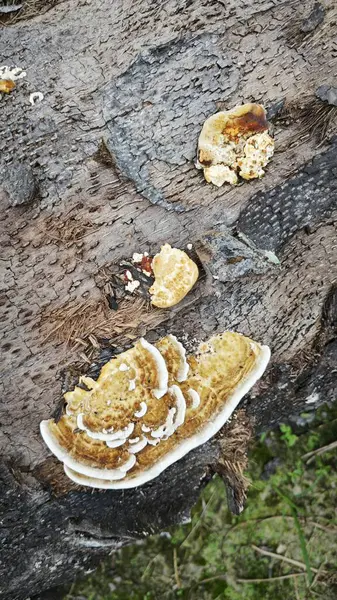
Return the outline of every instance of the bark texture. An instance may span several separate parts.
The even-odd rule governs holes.
[[[0,429],[1,517],[0,597],[5,600],[21,600],[73,578],[122,544],[188,519],[190,510],[220,457],[221,449],[217,439],[190,453],[152,482],[137,489],[120,492],[89,491],[70,484],[39,438],[39,422],[60,409],[63,371],[80,362],[97,358],[96,343],[124,346],[134,337],[146,334],[150,341],[168,331],[185,337],[187,344],[226,329],[235,329],[271,346],[273,358],[268,372],[244,403],[259,428],[275,425],[292,413],[333,398],[336,372],[336,208],[337,140],[332,137],[337,108],[314,97],[318,86],[334,84],[329,78],[336,66],[336,11],[333,0],[324,2],[317,19],[312,12],[314,2],[255,0],[227,1],[67,0],[34,17],[30,5],[19,20],[7,21],[0,34],[0,63],[24,67],[28,77],[18,81],[16,90],[0,99],[1,123],[0,147],[2,364]],[[198,134],[205,118],[217,109],[253,100],[267,105],[275,130],[277,151],[264,179],[233,188],[208,186],[194,166]],[[144,301],[136,300],[133,319],[106,307],[107,285],[114,266],[134,252],[156,252],[164,241],[182,248],[192,241],[203,275],[192,294],[171,311],[149,310]],[[31,107],[30,92],[41,91],[45,99]],[[75,315],[84,317],[66,343]],[[269,261],[266,249],[278,255],[280,266]]]

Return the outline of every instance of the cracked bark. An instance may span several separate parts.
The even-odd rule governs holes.
[[[336,110],[315,99],[315,89],[326,83],[335,65],[335,11],[332,0],[324,3],[324,17],[310,33],[302,28],[315,4],[286,1],[220,2],[209,0],[194,3],[175,0],[159,4],[148,1],[68,0],[33,18],[8,23],[0,32],[0,63],[21,66],[27,70],[27,78],[18,82],[17,89],[1,99],[2,133],[0,143],[2,366],[0,430],[1,456],[1,522],[0,597],[7,600],[22,600],[83,572],[120,545],[188,519],[190,510],[211,474],[209,465],[216,463],[220,451],[217,439],[194,451],[146,486],[121,492],[88,491],[68,484],[58,463],[50,457],[39,436],[38,424],[59,408],[62,384],[60,372],[78,360],[78,350],[47,336],[42,324],[45,315],[67,305],[101,302],[102,290],[98,283],[105,266],[140,251],[156,252],[163,241],[182,247],[193,241],[206,275],[180,307],[149,320],[144,312],[131,335],[147,335],[150,340],[168,331],[202,339],[227,328],[237,330],[271,346],[273,359],[266,375],[244,403],[260,429],[275,425],[290,414],[333,398],[335,382],[336,264],[336,140],[330,135],[336,122]],[[205,118],[215,110],[253,99],[269,107],[275,127],[277,152],[264,179],[233,188],[208,186],[193,165],[198,133]],[[28,98],[31,91],[42,91],[45,100],[31,108]],[[280,267],[267,262],[261,250],[274,251],[280,260]],[[111,331],[121,345],[129,341],[124,333]]]

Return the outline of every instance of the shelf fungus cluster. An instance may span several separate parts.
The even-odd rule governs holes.
[[[197,265],[189,257],[184,251],[172,247],[166,243],[161,247],[161,251],[155,256],[152,262],[152,268],[155,280],[149,291],[151,295],[151,303],[155,306],[161,308],[167,308],[175,305],[181,301],[192,288],[198,279],[199,273]]]
[[[82,375],[78,386],[65,394],[66,411],[57,423],[53,419],[43,421],[40,426],[42,436],[48,447],[64,465],[65,474],[76,483],[96,488],[117,489],[135,487],[155,478],[165,469],[194,448],[204,443],[216,433],[228,419],[240,400],[263,374],[270,356],[269,348],[261,345],[238,333],[226,332],[215,336],[200,345],[196,353],[187,357],[184,347],[173,335],[168,335],[153,345],[142,338],[130,349],[112,359],[104,365],[97,380]]]
[[[197,168],[203,169],[205,180],[219,187],[226,182],[236,186],[240,177],[246,180],[261,178],[264,174],[264,169],[274,152],[274,141],[268,132],[268,124],[264,107],[258,104],[245,104],[226,111],[218,112],[207,119],[204,124],[199,139]]]

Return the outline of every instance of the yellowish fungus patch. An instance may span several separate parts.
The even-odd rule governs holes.
[[[151,302],[154,306],[161,308],[167,308],[177,304],[182,300],[191,289],[197,280],[199,273],[197,265],[192,261],[184,251],[172,247],[168,244],[165,244],[154,258],[152,262],[152,267],[155,279],[155,281],[149,290],[150,294],[152,295]]]
[[[264,176],[264,168],[274,153],[274,141],[268,133],[268,124],[264,107],[257,104],[245,104],[230,110],[217,113],[208,118],[203,125],[198,144],[198,158],[197,167],[203,169],[205,180],[219,187],[227,182],[233,185],[239,183],[238,175],[247,180]]]
[[[225,332],[200,345],[197,352],[186,359],[184,348],[174,336],[169,335],[161,340],[154,346],[143,340],[136,343],[135,347],[110,360],[102,369],[97,381],[83,376],[80,381],[88,389],[82,389],[78,386],[71,392],[65,393],[66,412],[57,423],[51,419],[41,423],[41,433],[48,447],[63,463],[66,474],[75,482],[92,487],[116,489],[138,486],[156,477],[165,469],[194,448],[204,443],[219,431],[239,402],[264,372],[270,356],[269,349],[237,333]],[[130,390],[129,381],[135,381],[135,388]]]
[[[11,92],[16,86],[15,82],[11,80],[6,80],[0,79],[0,92],[7,93],[7,94]]]

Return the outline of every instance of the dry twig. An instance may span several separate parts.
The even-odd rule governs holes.
[[[334,441],[334,442],[309,452],[300,457],[304,460],[308,459],[306,464],[309,464],[313,460],[315,456],[320,455],[326,452],[328,452],[332,450],[337,447],[337,441]]]
[[[173,560],[174,572],[176,583],[179,590],[181,587],[181,582],[179,574],[178,564],[177,555],[177,550],[175,546],[173,549]]]
[[[300,577],[307,574],[304,572],[299,573],[293,573],[280,576],[271,577],[267,578],[251,578],[253,579],[245,578],[238,578],[235,580],[239,583],[259,583],[261,582],[266,583],[270,582],[283,580]]]
[[[306,569],[306,565],[302,562],[286,557],[282,555],[265,550],[258,547],[253,544],[252,543],[252,548],[256,551],[263,555],[271,557],[281,561],[283,561],[303,569]],[[311,566],[311,570],[316,573],[319,571]],[[322,573],[326,571],[321,571]]]

